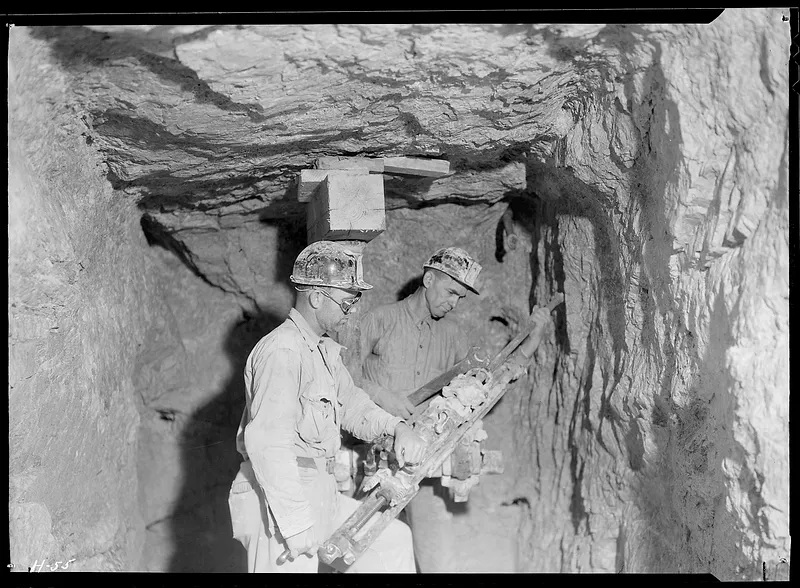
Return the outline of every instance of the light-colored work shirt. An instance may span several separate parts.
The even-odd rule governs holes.
[[[282,535],[286,537],[310,528],[314,523],[298,470],[297,457],[333,457],[341,444],[340,426],[364,441],[372,441],[384,434],[393,434],[395,427],[402,419],[393,416],[376,405],[363,390],[355,385],[340,356],[343,347],[327,336],[318,337],[300,313],[293,308],[284,322],[260,340],[249,355],[244,370],[246,405],[235,441],[239,453],[251,462],[257,482],[263,489],[267,504]]]
[[[470,348],[469,341],[456,321],[448,314],[438,320],[431,317],[425,303],[423,290],[419,289],[413,294],[400,301],[376,307],[365,313],[360,319],[360,350],[364,379],[397,394],[408,395],[450,368],[466,356]],[[373,392],[366,381],[362,386],[369,392]]]

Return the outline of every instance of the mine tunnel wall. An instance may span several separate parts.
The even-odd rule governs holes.
[[[20,571],[43,565],[88,570],[138,569],[144,541],[144,522],[138,506],[137,455],[139,428],[136,393],[130,377],[139,351],[145,344],[145,325],[155,286],[147,270],[147,249],[134,204],[112,193],[102,161],[81,132],[86,128],[63,101],[64,88],[59,70],[50,64],[45,47],[11,42],[9,50],[8,205],[9,352],[9,532],[12,564]]]
[[[634,76],[626,98],[597,96],[582,106],[582,117],[566,135],[564,153],[548,168],[535,161],[528,171],[530,189],[543,200],[535,215],[540,223],[537,266],[542,268],[535,289],[552,289],[552,282],[562,280],[567,299],[566,335],[554,369],[536,372],[533,391],[516,413],[534,421],[530,447],[528,483],[532,517],[525,523],[529,571],[653,571],[710,572],[723,579],[776,578],[786,574],[789,547],[788,502],[788,165],[787,143],[768,142],[766,137],[787,137],[786,97],[772,90],[781,83],[764,75],[764,61],[773,56],[759,27],[737,28],[723,18],[716,27],[702,30],[678,53],[660,47],[653,67]],[[721,75],[687,79],[675,72],[703,61],[689,62],[700,53],[741,45],[761,48],[761,61]],[[719,102],[697,111],[691,98],[706,82]],[[749,121],[743,126],[721,131],[720,120]],[[758,94],[752,83],[759,70],[767,91]],[[627,157],[619,158],[619,145],[627,145]],[[638,140],[619,142],[621,132]],[[570,521],[571,525],[553,526],[552,520]]]
[[[515,163],[525,166],[525,187],[494,206],[450,205],[387,211],[388,230],[367,248],[368,275],[376,286],[363,308],[398,296],[430,249],[459,243],[484,262],[487,291],[461,305],[460,316],[476,339],[497,350],[508,339],[515,316],[560,290],[567,296],[527,378],[516,383],[486,421],[491,445],[514,457],[503,476],[485,477],[470,497],[471,512],[448,527],[454,561],[479,562],[488,542],[497,541],[504,554],[484,558],[503,571],[711,572],[724,580],[782,576],[788,556],[788,170],[787,135],[786,75],[768,63],[781,57],[774,34],[759,20],[722,18],[678,47],[651,42],[654,66],[637,72],[619,94],[590,95],[570,106],[561,149],[552,159],[521,156]],[[9,520],[13,562],[73,560],[73,570],[241,571],[244,551],[230,539],[225,493],[237,466],[232,440],[242,410],[241,364],[256,340],[284,319],[293,299],[285,277],[304,240],[302,223],[267,220],[228,230],[212,223],[175,236],[188,248],[180,256],[141,222],[141,211],[107,183],[104,163],[83,132],[86,128],[64,98],[67,86],[42,43],[16,36],[9,49]],[[497,258],[496,224],[509,207],[522,238],[519,247]],[[731,50],[758,55],[718,74],[704,54]],[[698,94],[712,97],[702,110],[696,107]]]

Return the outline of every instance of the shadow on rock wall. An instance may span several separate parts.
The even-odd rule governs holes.
[[[235,437],[245,404],[244,384],[242,373],[247,356],[259,339],[281,323],[284,319],[270,312],[255,316],[245,315],[243,320],[231,328],[226,340],[225,350],[233,367],[232,376],[213,399],[196,410],[185,427],[181,441],[182,450],[181,461],[183,483],[171,521],[170,534],[175,549],[166,572],[246,572],[246,553],[242,545],[232,537],[228,500],[228,492],[241,460],[236,448]]]
[[[397,301],[403,300],[412,294],[416,292],[418,288],[422,285],[422,273],[406,282],[398,291],[396,297]]]
[[[256,343],[285,320],[287,315],[273,307],[270,311],[259,309],[255,311],[243,311],[239,322],[230,325],[222,343],[231,375],[212,398],[193,412],[182,430],[180,464],[183,471],[176,477],[183,481],[169,523],[170,542],[173,552],[165,572],[209,572],[246,573],[246,551],[240,543],[233,539],[228,501],[229,489],[242,460],[236,449],[236,435],[245,405],[243,370],[246,360]],[[267,296],[277,282],[291,288],[288,279],[294,259],[304,245],[305,232],[299,233],[293,221],[279,225],[278,249],[274,252],[275,276],[266,278],[270,286],[266,288]],[[275,301],[263,300],[262,307]]]

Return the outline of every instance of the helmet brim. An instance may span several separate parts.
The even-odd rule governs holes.
[[[335,283],[331,281],[304,279],[300,280],[290,276],[290,280],[293,284],[312,287],[331,287],[346,290],[366,291],[372,289],[372,285],[367,283],[362,280],[355,283],[350,282],[344,283]]]
[[[453,277],[453,279],[457,282],[462,285],[470,291],[477,295],[480,295],[480,292],[474,287],[462,281],[457,278]]]
[[[451,273],[440,267],[436,267],[431,265],[425,264],[423,267],[423,271],[426,269],[436,270],[446,275],[475,294],[480,296],[480,292],[474,287],[468,284]]]

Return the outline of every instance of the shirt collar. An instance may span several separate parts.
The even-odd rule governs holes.
[[[426,304],[424,297],[424,290],[421,286],[412,294],[405,298],[402,302],[414,325],[419,329],[423,324],[431,322],[432,318]]]
[[[301,335],[304,341],[308,346],[309,350],[313,351],[317,346],[325,346],[326,350],[333,351],[342,347],[341,345],[328,336],[317,336],[301,313],[294,308],[289,311],[289,319],[294,323]]]
[[[320,342],[321,338],[314,333],[307,321],[300,312],[293,308],[289,311],[289,319],[294,323],[308,347],[312,351],[317,347]]]

